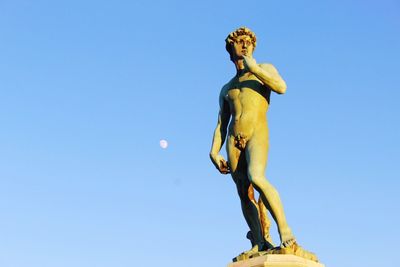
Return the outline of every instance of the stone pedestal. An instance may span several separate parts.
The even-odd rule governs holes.
[[[228,267],[326,267],[322,264],[314,261],[308,260],[298,256],[292,255],[267,254],[267,255],[257,257],[228,264]]]

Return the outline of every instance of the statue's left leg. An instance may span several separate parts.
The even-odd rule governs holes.
[[[282,247],[290,246],[295,243],[295,239],[287,223],[282,204],[278,192],[265,177],[265,170],[267,162],[268,150],[269,145],[268,142],[268,132],[264,131],[256,131],[248,142],[246,148],[246,158],[248,165],[248,177],[255,189],[259,192],[264,204],[271,214],[277,224]]]

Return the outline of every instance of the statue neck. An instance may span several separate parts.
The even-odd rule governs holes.
[[[243,61],[245,60],[241,59],[237,59],[239,60],[235,60],[234,63],[237,71],[237,75],[238,75],[242,74],[245,70],[244,62]]]

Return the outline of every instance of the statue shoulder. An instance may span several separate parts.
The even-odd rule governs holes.
[[[234,78],[233,78],[227,82],[221,89],[220,95],[225,95],[232,86],[232,83]]]

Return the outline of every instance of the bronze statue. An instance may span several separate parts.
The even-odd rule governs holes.
[[[267,162],[269,143],[269,134],[266,113],[269,107],[271,91],[283,95],[286,91],[286,83],[272,64],[257,64],[253,56],[253,52],[256,46],[256,35],[246,27],[241,27],[228,35],[226,39],[226,48],[236,68],[236,74],[227,84],[222,87],[219,98],[220,111],[218,117],[218,122],[214,134],[210,157],[216,168],[223,174],[230,173],[236,185],[245,219],[250,229],[250,237],[254,248],[241,254],[245,259],[263,251],[273,251],[274,247],[268,237],[269,222],[261,223],[267,216],[262,214],[263,205],[258,205],[252,195],[253,187],[259,192],[262,202],[268,210],[277,225],[280,238],[280,245],[273,253],[282,250],[298,251],[298,255],[306,252],[297,245],[295,237],[287,223],[282,204],[278,192],[265,177],[265,170]],[[226,145],[228,160],[227,162],[219,152],[227,137]]]

